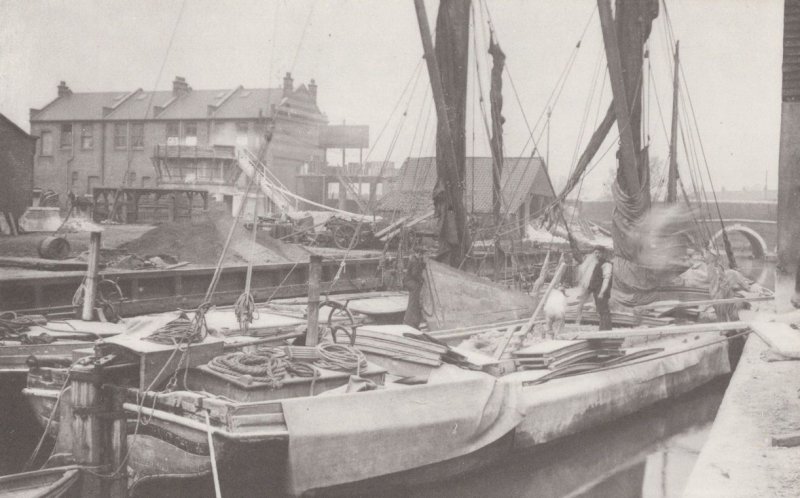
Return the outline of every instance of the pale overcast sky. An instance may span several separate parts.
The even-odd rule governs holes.
[[[63,79],[75,92],[168,89],[175,75],[184,76],[195,89],[278,86],[284,72],[291,70],[298,84],[317,79],[320,106],[332,123],[368,124],[373,143],[387,119],[390,123],[368,159],[401,162],[409,155],[433,155],[433,119],[425,126],[430,107],[427,74],[423,64],[414,94],[400,103],[400,111],[391,112],[421,61],[422,49],[412,0],[189,0],[183,1],[127,0],[0,0],[0,110],[27,130],[28,107],[43,107],[56,96],[56,84]],[[681,43],[681,59],[715,186],[762,189],[766,178],[771,189],[776,187],[780,117],[782,0],[666,0],[674,33]],[[549,152],[551,172],[557,180],[567,176],[577,148],[582,149],[592,132],[598,106],[605,108],[611,96],[608,82],[593,84],[596,66],[606,72],[595,0],[486,0],[520,101],[505,77],[506,156],[530,155],[530,147],[522,148],[529,136],[522,113],[533,127],[574,51],[576,57],[553,111]],[[652,78],[646,88],[651,156],[667,158],[667,146],[658,103],[668,130],[671,105],[670,51],[665,41],[666,16],[663,7],[650,39]],[[478,92],[471,89],[468,154],[489,155],[480,111],[471,112]],[[611,152],[592,171],[583,187],[585,199],[601,194],[613,163]],[[489,59],[485,52],[486,15],[477,17],[484,33],[477,35],[484,94],[488,96]],[[582,118],[592,88],[596,91],[580,143]],[[428,1],[428,16],[433,26],[438,2]],[[543,133],[540,146],[543,155],[548,151]],[[581,48],[573,50],[587,25]],[[332,162],[341,161],[336,154],[329,155]],[[176,22],[172,47],[167,50]]]

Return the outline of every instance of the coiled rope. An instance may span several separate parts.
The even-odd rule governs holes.
[[[288,376],[312,378],[312,394],[315,380],[320,376],[319,372],[312,364],[291,358],[282,349],[267,347],[260,347],[254,353],[236,352],[216,357],[209,362],[208,366],[211,370],[221,373],[234,376],[249,375],[253,380],[267,384],[274,389],[282,387],[284,381]]]
[[[268,384],[271,388],[276,389],[281,387],[287,374],[287,360],[276,355],[271,356],[239,352],[235,352],[213,358],[207,365],[210,369],[220,373],[236,376],[247,375],[251,376],[254,380]]]
[[[205,315],[213,304],[207,302],[202,304],[195,310],[195,314],[193,319],[189,318],[185,311],[182,310],[178,318],[168,323],[145,338],[144,339],[158,344],[173,345],[190,344],[202,342],[208,333]]]
[[[361,370],[367,368],[367,361],[365,355],[360,351],[352,346],[341,344],[324,343],[317,345],[317,352],[320,358],[314,364],[319,367],[332,370],[343,371],[353,373],[360,375]]]
[[[285,380],[290,377],[312,378],[311,390],[313,395],[314,382],[321,376],[318,368],[355,373],[359,374],[367,365],[366,357],[359,351],[351,346],[336,344],[319,344],[314,355],[302,354],[302,358],[287,355],[282,349],[269,347],[259,347],[254,353],[235,352],[215,357],[207,365],[212,371],[237,377],[247,375],[257,382],[265,383],[273,389],[281,388]]]

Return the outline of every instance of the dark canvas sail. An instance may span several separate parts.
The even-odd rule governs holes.
[[[443,129],[443,124],[440,116],[437,128],[436,156],[437,160],[437,182],[433,194],[434,205],[440,224],[439,257],[454,266],[460,265],[466,251],[466,227],[457,222],[456,211],[456,204],[463,205],[463,189],[465,173],[466,138],[465,128],[466,108],[470,4],[469,0],[441,0],[437,18],[435,52],[440,74],[452,143],[448,143],[447,133]],[[455,169],[446,163],[451,160],[447,150],[450,146],[454,149]],[[450,171],[455,171],[457,175],[454,179]]]
[[[644,45],[651,31],[653,21],[658,15],[658,0],[616,0],[613,21],[611,18],[609,0],[598,0],[609,68],[614,94],[614,106],[617,124],[620,131],[620,150],[617,155],[618,163],[617,175],[613,188],[615,207],[612,217],[612,236],[614,244],[614,299],[621,304],[631,306],[652,300],[657,289],[666,284],[668,273],[643,262],[643,223],[651,205],[648,155],[640,137]]]
[[[493,61],[491,77],[490,102],[491,106],[492,126],[491,147],[493,159],[493,212],[496,223],[501,224],[501,184],[503,161],[503,125],[505,120],[502,114],[503,101],[502,92],[502,75],[505,64],[505,55],[493,35],[490,40],[489,53],[492,57]]]

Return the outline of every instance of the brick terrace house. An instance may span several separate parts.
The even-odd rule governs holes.
[[[33,182],[34,156],[36,148],[36,137],[30,135],[6,117],[0,113],[0,212],[13,218],[12,222],[16,225],[18,219],[31,204]]]
[[[536,215],[555,198],[546,171],[544,161],[540,158],[513,158],[505,157],[501,180],[502,202],[502,212],[519,223],[526,223],[531,215]],[[378,206],[379,213],[389,219],[393,219],[408,215],[418,215],[433,209],[432,195],[436,181],[436,157],[423,157],[406,159],[392,188],[380,200]],[[466,176],[465,180],[464,203],[468,214],[478,226],[491,226],[494,222],[492,212],[492,175],[493,161],[491,157],[467,157],[465,168]]]
[[[373,211],[377,203],[387,189],[387,185],[392,181],[397,172],[392,161],[368,161],[361,163],[349,163],[343,168],[339,166],[324,166],[314,170],[310,169],[297,176],[296,190],[298,194],[309,200],[332,207],[353,212],[361,212],[368,213]]]
[[[320,132],[327,124],[327,119],[317,106],[317,86],[314,81],[295,87],[291,74],[287,72],[281,88],[237,88],[218,90],[194,90],[183,77],[175,77],[172,91],[74,92],[63,82],[58,86],[58,97],[43,108],[30,110],[31,134],[40,138],[35,157],[34,186],[55,191],[63,197],[69,190],[79,195],[89,193],[94,186],[117,187],[158,187],[206,189],[213,194],[228,195],[241,191],[246,183],[236,161],[238,149],[246,148],[257,155],[267,127],[274,131],[266,162],[283,184],[293,189],[296,176],[306,164],[324,163],[325,150],[320,144]]]

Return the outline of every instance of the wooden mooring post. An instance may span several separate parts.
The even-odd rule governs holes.
[[[94,306],[96,295],[99,265],[99,257],[101,237],[101,232],[92,231],[90,235],[90,240],[88,266],[84,286],[84,298],[81,318],[85,321],[91,321],[94,317]]]
[[[308,327],[306,341],[306,346],[316,346],[319,339],[318,323],[319,315],[319,305],[320,287],[322,268],[322,256],[316,255],[311,255],[309,263],[308,298],[308,306],[307,310],[308,316]]]
[[[82,476],[80,496],[91,498],[124,498],[128,497],[127,460],[127,418],[122,408],[122,393],[107,386],[102,386],[103,374],[102,368],[96,365],[74,366],[70,374],[70,399],[73,409],[72,423],[70,428],[72,433],[72,453],[76,464],[90,468]]]

